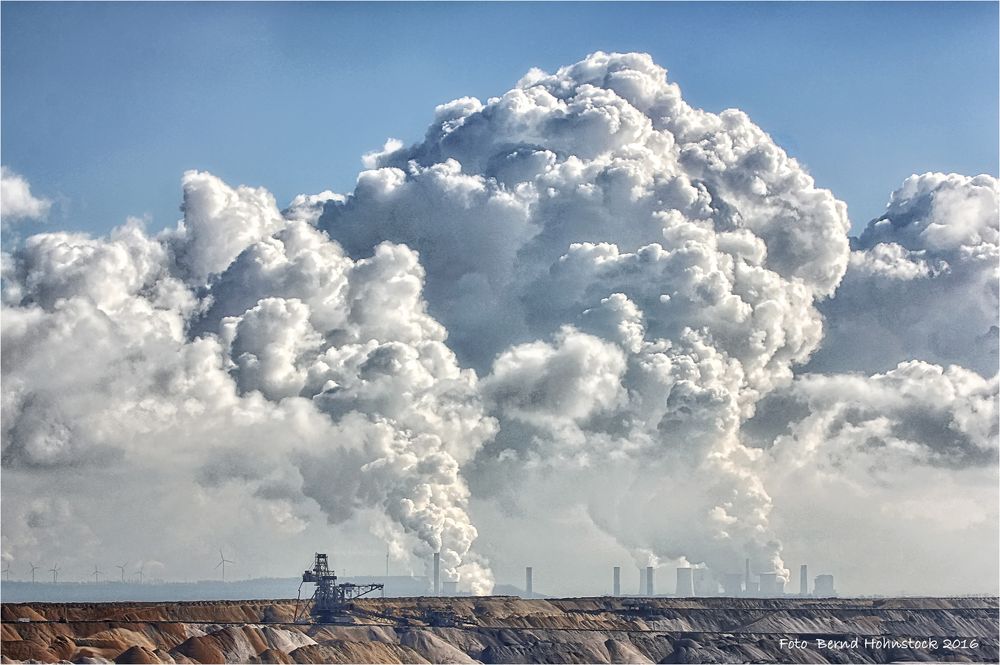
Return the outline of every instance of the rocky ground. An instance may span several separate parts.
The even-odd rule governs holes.
[[[531,600],[497,596],[491,597],[370,599],[358,601],[345,625],[306,625],[294,623],[296,601],[233,601],[170,603],[53,604],[49,603],[2,604],[2,662],[151,663],[482,663],[897,662],[910,661],[994,662],[998,661],[998,603],[996,598],[914,599],[750,599],[594,598]],[[843,644],[823,644],[823,640],[843,640]]]

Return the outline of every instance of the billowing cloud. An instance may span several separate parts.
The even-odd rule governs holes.
[[[886,214],[852,242],[845,207],[739,110],[711,114],[688,106],[664,71],[646,55],[596,53],[551,75],[533,69],[512,90],[490,100],[461,99],[439,106],[424,139],[410,147],[394,140],[366,156],[354,192],[299,195],[281,212],[267,190],[230,186],[206,172],[183,175],[183,221],[154,236],[132,220],[103,238],[60,232],[32,235],[3,257],[3,456],[6,496],[63,497],[97,538],[117,541],[111,516],[122,501],[65,481],[80,472],[156,509],[158,559],[166,564],[213,539],[263,532],[307,548],[332,535],[364,530],[418,569],[438,550],[447,576],[474,593],[491,590],[496,569],[530,554],[531,543],[574,543],[643,565],[704,564],[714,575],[740,570],[746,556],[756,571],[786,573],[786,552],[809,556],[809,513],[794,509],[798,485],[816,514],[834,515],[839,501],[887,500],[885,511],[868,518],[872,529],[923,503],[911,481],[888,481],[878,469],[891,467],[907,478],[973,478],[977,500],[997,496],[986,484],[996,465],[996,179],[927,174],[909,179],[893,196]],[[70,521],[57,501],[34,509],[5,500],[4,553],[30,557]],[[831,525],[832,538],[858,537],[846,521]],[[895,530],[900,546],[918,546],[913,529]],[[951,533],[943,522],[932,522],[931,537]],[[44,508],[60,520],[28,519]]]
[[[765,397],[741,430],[746,440],[766,450],[766,483],[774,502],[773,521],[785,533],[798,533],[803,544],[792,543],[796,552],[823,551],[828,562],[852,561],[856,588],[892,593],[911,588],[916,579],[925,593],[954,593],[956,589],[995,588],[997,548],[997,350],[998,182],[995,177],[929,173],[910,177],[891,196],[885,214],[869,223],[859,238],[853,239],[849,269],[834,298],[819,305],[825,316],[823,343],[795,382]],[[877,533],[893,547],[876,547],[864,537],[843,537],[854,529],[859,533]],[[947,574],[924,575],[920,572],[945,569]]]
[[[794,419],[768,445],[766,482],[774,501],[773,521],[785,532],[799,534],[793,540],[796,553],[827,566],[841,566],[852,587],[893,594],[919,586],[921,593],[948,594],[958,589],[984,589],[996,585],[997,526],[998,386],[996,375],[987,380],[975,372],[955,366],[945,368],[919,361],[908,361],[889,371],[866,376],[856,374],[804,375],[782,395],[761,403],[759,413],[784,418],[801,409],[805,415]],[[799,406],[791,409],[781,401],[790,398]]]
[[[866,377],[854,374],[819,375],[806,373],[788,392],[806,405],[808,415],[792,424],[789,432],[775,438],[773,454],[784,464],[800,468],[809,464],[832,470],[847,464],[859,464],[855,471],[892,473],[892,469],[904,465],[922,464],[943,467],[983,466],[997,456],[997,376],[988,380],[969,370],[954,366],[944,368],[919,361],[908,361],[887,372]],[[885,461],[870,467],[871,461],[880,457]]]
[[[465,509],[468,491],[458,469],[495,427],[482,413],[473,372],[460,369],[444,342],[445,332],[426,312],[421,296],[423,272],[413,251],[384,243],[367,259],[352,261],[321,232],[302,222],[283,219],[266,191],[230,188],[214,177],[192,173],[185,175],[185,220],[154,238],[132,221],[103,238],[60,232],[35,235],[5,258],[3,336],[3,460],[7,477],[46,471],[54,477],[69,469],[100,475],[102,467],[156,476],[180,491],[214,494],[237,484],[250,490],[256,505],[274,518],[273,528],[299,530],[314,501],[332,522],[341,522],[363,508],[380,511],[390,519],[379,535],[396,539],[395,549],[425,556],[440,550],[447,573],[480,593],[492,587],[489,569],[469,551],[477,534]],[[338,474],[353,481],[327,488]]]
[[[824,342],[809,367],[818,371],[883,371],[912,358],[939,364],[958,363],[991,377],[998,369],[998,267],[1000,263],[1000,234],[998,220],[1000,181],[989,175],[970,177],[953,174],[927,173],[908,178],[891,196],[885,214],[870,222],[853,244],[849,268],[835,298],[820,306],[827,320]]]
[[[486,375],[483,387],[492,412],[500,419],[500,434],[478,455],[473,480],[486,486],[513,458],[554,467],[644,463],[673,479],[692,474],[717,489],[703,502],[677,509],[693,513],[684,537],[668,526],[672,513],[626,536],[620,515],[602,515],[599,524],[631,547],[698,561],[755,556],[761,567],[783,570],[777,540],[767,528],[768,498],[738,437],[739,424],[761,394],[790,381],[794,364],[804,362],[821,339],[822,325],[815,303],[833,292],[847,265],[847,221],[845,206],[821,188],[740,111],[715,115],[690,107],[649,56],[597,53],[554,74],[531,71],[513,90],[484,103],[467,97],[438,107],[424,141],[408,148],[397,142],[370,156],[354,193],[343,201],[325,201],[318,223],[356,257],[387,239],[416,248],[426,269],[428,309],[445,326],[458,357]],[[588,486],[580,486],[580,503],[629,504],[623,497],[587,498]]]
[[[691,288],[705,280],[704,294],[683,294],[660,318],[684,321],[668,310],[708,298],[753,298],[761,278],[801,286],[801,304],[832,292],[847,265],[847,222],[844,205],[815,185],[809,176],[742,113],[733,109],[716,115],[690,107],[647,55],[595,54],[550,76],[534,70],[511,91],[484,104],[468,97],[439,107],[424,141],[406,149],[396,142],[367,160],[373,168],[360,174],[354,194],[345,201],[329,201],[319,223],[353,255],[363,255],[384,238],[401,242],[419,251],[428,274],[427,295],[432,312],[451,332],[450,340],[462,358],[483,370],[511,339],[527,340],[556,331],[571,311],[545,320],[552,304],[543,284],[575,244],[630,255],[643,249],[650,258],[657,245],[682,255],[674,262],[721,259],[722,265],[687,265]],[[597,304],[607,293],[594,293],[585,305]]]
[[[50,200],[34,196],[31,192],[30,185],[24,177],[3,166],[0,170],[0,218],[4,225],[20,220],[31,219],[40,219],[46,216],[52,204]]]

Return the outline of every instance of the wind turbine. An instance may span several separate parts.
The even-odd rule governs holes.
[[[97,565],[95,564],[94,570],[92,574],[94,575],[95,581],[95,585],[98,581],[98,579],[99,575],[103,574],[103,572],[99,570]]]
[[[140,586],[143,582],[144,564],[145,563],[141,563],[137,571],[138,573],[139,578],[139,582]]]
[[[31,570],[32,582],[34,585],[35,581],[35,571],[40,567],[38,566],[37,566],[31,562],[29,562],[29,563]]]
[[[228,563],[233,564],[234,562],[230,560],[225,559],[222,549],[219,550],[220,556],[220,561],[217,565],[216,568],[222,567],[222,581],[225,581],[225,564]]]
[[[127,567],[128,562],[124,562],[123,564],[114,566],[119,568],[121,572],[121,580],[124,585],[125,582],[125,577],[124,572],[126,565]]]
[[[49,569],[53,574],[53,583],[57,583],[57,578],[59,570],[59,568],[57,564],[51,569]]]
[[[5,578],[5,581],[9,581],[9,572],[10,568],[9,563],[6,563],[3,569],[2,568],[2,572]]]

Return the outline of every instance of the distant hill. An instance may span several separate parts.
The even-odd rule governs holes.
[[[0,598],[5,602],[131,602],[276,599],[296,599],[301,579],[296,578],[263,578],[226,582],[207,580],[192,582],[125,583],[117,582],[83,583],[55,583],[10,581],[0,583]],[[430,584],[426,577],[394,576],[387,577],[366,576],[343,578],[339,581],[360,584],[385,583],[384,595],[392,597],[410,597],[430,594]],[[302,585],[302,596],[310,597],[314,587],[310,584]]]

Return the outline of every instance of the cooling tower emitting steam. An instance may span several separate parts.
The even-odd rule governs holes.
[[[532,69],[514,89],[485,103],[468,97],[439,106],[423,141],[409,147],[393,141],[369,156],[353,193],[300,196],[283,212],[265,189],[233,188],[205,172],[184,174],[184,220],[154,237],[131,221],[104,238],[58,232],[33,235],[4,257],[3,362],[3,463],[17,489],[75,468],[145,470],[162,482],[193,484],[200,493],[249,497],[261,530],[301,531],[309,505],[318,505],[332,524],[364,512],[397,554],[428,562],[439,551],[443,577],[479,594],[494,586],[489,561],[476,553],[470,497],[530,500],[536,482],[557,483],[567,504],[582,506],[593,523],[637,557],[658,557],[732,573],[749,556],[755,569],[787,578],[768,485],[778,461],[801,468],[825,455],[832,421],[847,419],[837,431],[838,456],[870,455],[871,436],[905,442],[906,464],[934,465],[939,429],[956,433],[946,459],[958,468],[996,455],[996,432],[986,419],[996,402],[997,381],[967,370],[880,356],[879,376],[837,375],[851,355],[833,344],[818,375],[795,375],[822,346],[825,311],[837,330],[865,327],[862,298],[841,314],[834,293],[847,271],[850,289],[920,289],[937,278],[971,309],[981,349],[918,359],[995,368],[996,331],[987,315],[996,312],[996,179],[929,174],[907,181],[887,213],[888,225],[874,222],[852,253],[846,208],[737,109],[714,114],[691,108],[648,55],[596,53],[551,75]],[[36,551],[38,515],[60,512],[58,497],[4,522],[5,550]],[[866,439],[854,429],[857,415],[831,387],[842,383],[884,398],[870,402]],[[893,391],[920,371],[936,378],[926,393]],[[927,415],[925,426],[904,428],[904,415],[913,408]],[[775,430],[761,435],[762,403]]]

